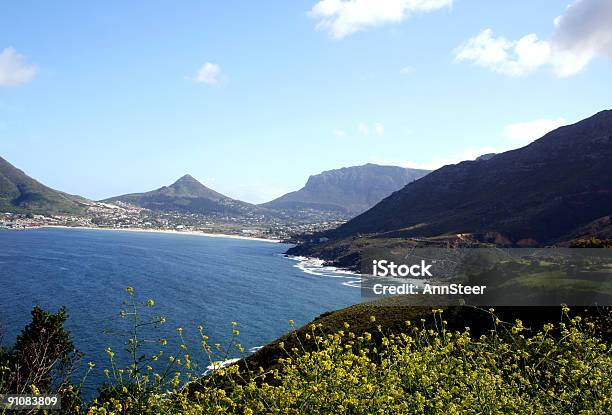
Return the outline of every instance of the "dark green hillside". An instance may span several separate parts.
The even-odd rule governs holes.
[[[358,304],[339,310],[322,314],[312,322],[272,342],[245,359],[241,364],[253,368],[263,367],[268,370],[278,366],[278,359],[286,356],[279,350],[279,343],[283,342],[285,349],[290,350],[294,348],[313,350],[316,346],[305,336],[311,332],[311,324],[319,325],[317,332],[332,334],[346,329],[345,322],[357,336],[369,331],[377,341],[384,335],[406,332],[406,321],[419,325],[421,320],[426,327],[435,327],[440,321],[436,322],[433,310],[441,308],[433,306],[414,306],[414,299],[403,303],[404,297],[391,297],[374,302]],[[444,307],[443,317],[447,324],[447,330],[462,330],[468,326],[475,337],[488,332],[493,328],[492,316],[488,309],[464,306]],[[494,310],[495,316],[504,321],[513,323],[518,318],[531,330],[538,331],[544,323],[559,321],[562,315],[561,307],[496,307]],[[572,310],[576,314],[602,320],[602,337],[608,339],[612,336],[609,309],[590,307]]]
[[[612,111],[608,109],[578,123],[557,129],[525,147],[483,159],[445,166],[410,184],[387,198],[369,210],[336,229],[321,235],[333,241],[366,234],[389,237],[427,237],[456,234],[475,234],[480,240],[497,241],[520,245],[544,245],[571,239],[595,221],[612,214]],[[321,246],[301,246],[290,252],[299,254],[317,253]]]
[[[76,214],[83,212],[85,199],[63,193],[50,188],[31,178],[4,159],[0,157],[0,212],[28,213],[41,214],[59,214],[63,213]]]

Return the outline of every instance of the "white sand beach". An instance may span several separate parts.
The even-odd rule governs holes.
[[[195,231],[186,231],[172,230],[154,229],[132,228],[109,228],[95,227],[73,226],[75,227],[59,225],[45,225],[38,228],[51,228],[74,229],[99,230],[106,231],[140,232],[145,233],[160,233],[186,235],[199,236],[222,238],[249,240],[273,243],[279,243],[282,241],[275,239],[259,238],[239,235],[216,233],[210,233]]]

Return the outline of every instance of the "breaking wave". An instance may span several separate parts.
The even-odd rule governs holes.
[[[325,261],[319,259],[300,256],[285,256],[291,260],[296,261],[295,267],[308,274],[321,277],[336,278],[343,280],[341,284],[348,287],[359,288],[361,287],[361,274],[351,271],[332,266],[325,265]]]

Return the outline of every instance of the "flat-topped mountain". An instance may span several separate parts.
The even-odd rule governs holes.
[[[50,188],[33,179],[1,157],[0,158],[0,212],[26,213],[43,214],[78,214],[84,211],[86,199],[64,193]]]
[[[116,202],[120,201],[152,210],[161,211],[172,211],[188,213],[224,215],[241,214],[256,211],[257,207],[248,203],[230,198],[205,186],[190,175],[185,175],[172,184],[149,192],[128,194],[114,197],[104,200],[104,202]]]
[[[411,169],[393,166],[384,166],[372,164],[350,167],[326,171],[316,175],[310,176],[305,186],[299,190],[284,195],[260,206],[287,212],[295,212],[309,210],[334,213],[341,217],[350,218],[370,208],[387,196],[403,187],[407,184],[428,174],[428,170]]]
[[[572,125],[560,127],[525,147],[475,161],[467,161],[443,167],[412,183],[388,197],[369,210],[336,229],[322,234],[331,241],[366,234],[390,237],[422,237],[466,233],[476,234],[480,237],[516,244],[543,245],[565,240],[587,225],[612,213],[612,110],[607,110]],[[297,247],[294,253],[308,254],[308,247]]]

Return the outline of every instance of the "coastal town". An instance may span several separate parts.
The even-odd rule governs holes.
[[[328,220],[296,221],[259,214],[243,215],[208,215],[192,213],[154,211],[122,202],[113,203],[93,202],[87,206],[85,213],[80,215],[72,214],[68,215],[52,214],[13,213],[7,212],[0,213],[0,230],[18,230],[48,227],[98,228],[102,229],[135,230],[214,234],[258,238],[283,241],[291,240],[295,235],[311,234],[334,228],[345,222],[340,220]]]

